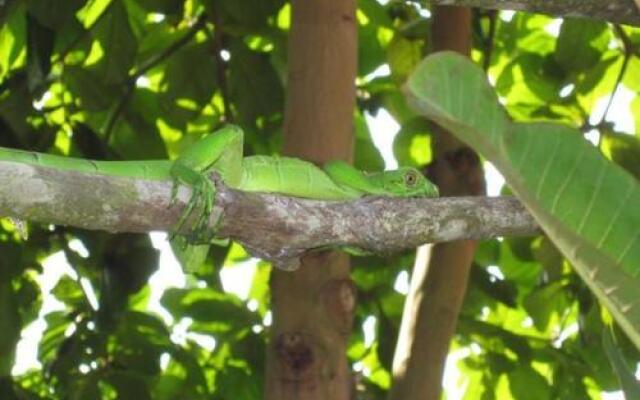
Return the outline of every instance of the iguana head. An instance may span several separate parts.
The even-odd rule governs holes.
[[[384,189],[393,195],[399,197],[438,197],[439,193],[437,186],[431,182],[415,168],[407,167],[402,167],[396,170],[381,172],[379,178]]]

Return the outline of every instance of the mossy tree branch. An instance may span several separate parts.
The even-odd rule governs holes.
[[[215,208],[210,220],[210,226],[214,226],[222,212],[218,233],[244,244],[255,255],[275,262],[301,256],[307,249],[332,246],[352,246],[383,254],[415,247],[422,243],[519,235],[531,235],[539,232],[536,223],[519,202],[513,198],[466,197],[462,198],[416,199],[366,198],[355,201],[338,202],[303,199],[277,195],[242,192],[228,188],[217,181],[218,191]],[[0,165],[0,215],[33,221],[115,232],[131,232],[168,231],[175,224],[189,197],[189,190],[182,186],[179,191],[177,203],[169,208],[171,181],[156,181],[132,178],[100,176],[93,174],[59,170],[3,161]]]

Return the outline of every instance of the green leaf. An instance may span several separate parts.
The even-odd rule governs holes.
[[[599,61],[601,54],[607,47],[611,38],[610,31],[605,22],[596,21],[585,19],[576,19],[568,18],[563,21],[557,41],[557,46],[554,55],[559,64],[567,71],[581,71],[591,67]]]
[[[51,56],[53,49],[55,35],[55,31],[43,25],[36,19],[27,14],[27,84],[31,93],[37,89],[41,89],[44,82],[48,75],[51,68]]]
[[[230,71],[229,82],[230,97],[236,103],[238,118],[245,126],[253,126],[258,117],[271,115],[282,110],[284,101],[284,92],[279,78],[273,66],[269,61],[268,54],[250,51],[242,42],[235,42],[231,50],[233,54],[229,64]]]
[[[393,151],[399,165],[408,166],[421,167],[427,164],[432,160],[431,147],[431,127],[429,122],[420,116],[404,123],[394,140],[393,147]]]
[[[83,0],[66,0],[62,1],[58,0],[28,0],[28,12],[36,18],[40,24],[53,29],[57,29],[62,28],[64,24],[69,23],[74,17],[75,12],[83,6]]]
[[[184,236],[177,236],[169,241],[173,252],[183,269],[184,273],[198,274],[202,275],[204,263],[208,255],[210,246],[209,244],[199,245],[195,245],[189,244]]]
[[[354,116],[355,134],[355,146],[354,165],[359,169],[367,171],[378,171],[384,169],[384,162],[382,157],[372,141],[371,134],[369,127],[364,117],[359,112]]]
[[[219,2],[225,13],[237,21],[237,23],[248,28],[257,28],[266,25],[266,19],[270,16],[274,16],[283,4],[284,0],[245,0],[241,1],[233,0],[220,0]]]
[[[367,17],[371,25],[383,26],[387,28],[393,29],[393,22],[389,16],[384,6],[375,0],[358,0],[358,7]]]
[[[555,282],[537,289],[527,295],[523,302],[525,308],[533,320],[535,326],[539,331],[543,332],[547,331],[549,324],[552,320],[552,316],[561,312],[567,308],[567,302],[565,296],[564,288],[561,282],[555,281]]]
[[[574,129],[564,125],[548,123],[513,123],[501,107],[482,70],[467,59],[454,53],[444,52],[426,58],[411,76],[406,86],[406,93],[417,111],[431,118],[478,150],[500,170],[513,190],[596,295],[609,309],[636,346],[640,348],[640,305],[637,301],[637,294],[640,287],[640,266],[637,262],[640,258],[640,187],[639,182],[618,166],[608,161]]]
[[[70,307],[77,308],[87,305],[84,293],[79,283],[67,276],[63,276],[58,282],[51,292],[56,298]]]
[[[101,76],[101,81],[108,83],[119,83],[124,81],[127,77],[136,55],[137,47],[137,41],[129,22],[127,11],[121,1],[114,1],[97,22],[95,27],[91,31],[94,38],[99,42],[103,52],[102,56],[96,67]]]
[[[547,62],[547,58],[535,53],[527,53],[525,52],[515,57],[504,69],[498,78],[496,84],[496,90],[500,95],[506,97],[507,104],[517,104],[519,105],[530,104],[538,105],[545,104],[556,99],[560,86],[560,82],[551,80],[544,72]]]
[[[602,96],[609,95],[615,84],[617,76],[622,65],[623,58],[618,50],[607,50],[601,57],[600,61],[592,67],[577,76],[575,90],[578,102],[586,114],[590,114],[595,106],[596,102],[600,100]]]
[[[161,86],[163,93],[161,98],[164,111],[173,117],[187,121],[194,118],[199,112],[201,107],[211,100],[216,86],[216,65],[208,43],[198,43],[189,45],[179,50],[174,56],[169,59],[162,79]],[[185,100],[190,100],[192,104],[186,104]],[[192,79],[195,75],[199,79]]]
[[[622,82],[628,89],[636,92],[640,91],[640,80],[636,77],[640,76],[640,58],[632,54],[628,60],[627,68],[625,72],[623,77]]]
[[[387,47],[387,55],[390,68],[393,76],[400,80],[404,80],[419,62],[424,54],[422,54],[423,42],[416,40],[409,40],[398,34],[396,34]]]
[[[17,67],[24,62],[26,53],[26,27],[25,8],[22,2],[21,5],[14,7],[7,20],[0,24],[0,78],[2,78],[12,69]]]
[[[181,11],[185,1],[183,0],[129,0],[140,4],[143,8],[149,12],[152,12],[164,14],[176,14]]]
[[[379,41],[377,35],[377,27],[373,25],[370,24],[358,27],[358,75],[363,76],[372,72],[382,64],[385,62],[385,54]]]
[[[89,0],[78,12],[78,17],[82,23],[85,28],[89,28],[93,26],[98,20],[113,1],[114,0]]]
[[[89,111],[98,111],[107,109],[117,97],[119,91],[112,85],[108,85],[100,79],[100,73],[90,68],[82,68],[78,66],[66,66],[63,75],[63,82],[71,92],[73,96],[77,97],[80,106]]]
[[[516,400],[532,400],[549,399],[551,393],[549,384],[543,376],[531,367],[526,365],[521,365],[509,374],[509,384],[510,390]]]
[[[20,337],[21,323],[17,304],[16,304],[10,280],[3,280],[0,284],[0,355],[0,376],[6,376],[10,375],[14,360],[15,348]]]
[[[600,145],[603,152],[607,157],[625,169],[636,177],[640,181],[640,139],[634,136],[612,132],[602,132]]]
[[[225,331],[231,328],[231,326],[240,327],[249,327],[253,324],[259,322],[255,315],[249,312],[243,304],[234,296],[218,292],[211,289],[193,289],[189,290],[179,289],[168,289],[164,294],[161,300],[162,305],[177,317],[190,317],[196,322],[218,324],[217,326],[202,324],[200,326],[205,328],[210,327],[207,331],[215,333],[217,331]]]

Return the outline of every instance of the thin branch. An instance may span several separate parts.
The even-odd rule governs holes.
[[[234,121],[229,99],[226,72],[227,66],[226,61],[222,58],[221,53],[223,49],[224,35],[222,22],[220,17],[220,13],[216,11],[213,17],[214,21],[213,50],[213,55],[215,59],[216,65],[217,82],[220,89],[224,110],[223,109],[225,120],[228,124]]]
[[[632,25],[640,25],[640,11],[631,0],[558,0],[551,1],[532,0],[434,0],[432,4],[437,5],[446,5],[474,7],[488,9],[512,10],[547,14],[557,17],[579,17]]]
[[[152,68],[164,61],[189,42],[202,27],[204,27],[206,20],[206,15],[201,13],[197,18],[194,24],[189,29],[186,34],[177,40],[161,52],[149,59],[139,67],[136,71],[132,73],[130,80],[134,82]]]
[[[620,37],[623,43],[624,49],[624,55],[623,62],[620,69],[611,93],[601,119],[596,126],[601,126],[605,121],[614,98],[623,78],[627,68],[630,57],[632,54],[632,45],[629,39],[626,34],[619,25],[613,25],[616,32]]]
[[[355,247],[382,254],[415,247],[422,243],[536,234],[540,232],[532,217],[516,199],[507,197],[496,198],[476,197],[424,199],[397,199],[372,197],[343,202],[303,199],[271,194],[250,193],[233,190],[217,182],[216,205],[208,226],[214,226],[223,214],[218,230],[219,237],[228,237],[241,243],[256,256],[285,265],[309,249],[342,246]],[[171,230],[189,198],[189,189],[180,187],[177,205],[168,207],[172,182],[107,176],[48,168],[7,161],[0,161],[0,214],[33,221],[115,232],[143,232]]]
[[[498,17],[498,10],[490,10],[487,12],[487,16],[489,19],[489,30],[487,36],[484,41],[484,49],[485,51],[483,63],[483,68],[486,73],[490,66],[494,46],[494,42]]]
[[[145,62],[136,70],[131,73],[124,85],[125,87],[123,94],[111,113],[108,117],[103,129],[105,143],[109,143],[112,132],[114,127],[125,108],[135,88],[137,80],[141,77],[148,71],[168,58],[189,42],[201,28],[205,25],[206,19],[205,14],[201,14],[183,37],[177,40],[161,52],[150,58]]]

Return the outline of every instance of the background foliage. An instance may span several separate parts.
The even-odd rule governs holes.
[[[227,120],[240,124],[246,133],[246,153],[278,153],[281,133],[290,6],[281,0],[67,0],[13,1],[0,8],[0,145],[98,159],[140,159],[175,157],[182,148]],[[159,253],[146,235],[111,235],[68,228],[31,225],[29,241],[22,240],[7,220],[0,220],[0,398],[167,398],[258,399],[263,388],[264,348],[269,327],[268,266],[259,262],[246,300],[224,290],[219,273],[249,258],[239,247],[214,248],[207,264],[181,288],[167,289],[160,300],[167,314],[150,311],[151,289],[146,282],[159,265]],[[621,388],[603,346],[603,328],[610,318],[547,237],[485,241],[479,247],[453,350],[466,383],[465,399],[551,399],[600,398],[600,392]],[[478,14],[474,18],[474,59],[486,68],[504,105],[515,120],[561,120],[581,127],[608,158],[640,177],[640,30],[585,20],[557,21],[545,16],[518,13]],[[426,121],[408,108],[399,88],[418,61],[429,52],[430,12],[416,2],[359,0],[359,33],[358,106],[355,114],[357,167],[380,170],[384,162],[372,142],[364,114],[386,109],[401,126],[393,148],[400,165],[423,165],[430,160],[431,131]],[[382,399],[391,382],[389,373],[404,297],[393,285],[411,269],[413,253],[390,258],[353,258],[353,276],[359,291],[358,313],[348,355],[360,377],[358,389],[364,398]],[[47,323],[37,347],[41,367],[12,375],[20,331],[39,318]],[[42,265],[49,256],[61,251],[74,272],[61,278],[49,293],[43,293]],[[614,112],[602,98],[616,91],[634,98],[619,114],[628,117],[627,126],[606,122]],[[616,335],[624,361],[634,367],[640,357],[623,335]],[[61,304],[58,310],[42,312],[43,299],[52,294]],[[374,337],[359,328],[373,325]]]

